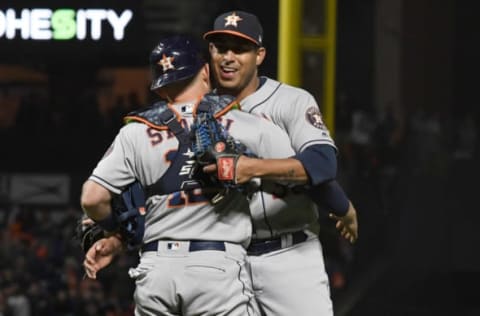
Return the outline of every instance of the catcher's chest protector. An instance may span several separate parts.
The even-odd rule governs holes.
[[[140,122],[159,130],[169,130],[175,135],[179,142],[179,146],[177,151],[172,151],[167,154],[167,159],[171,162],[170,166],[163,176],[154,183],[146,188],[146,193],[147,197],[154,195],[164,195],[180,191],[186,191],[204,187],[211,186],[211,182],[210,177],[203,173],[196,163],[192,147],[192,141],[188,127],[183,127],[177,119],[176,115],[168,106],[166,102],[160,101],[145,110],[129,114],[125,119],[126,122]],[[209,105],[216,115],[216,118],[226,113],[234,106],[233,97],[208,94],[203,97],[198,106],[199,110],[206,111]]]

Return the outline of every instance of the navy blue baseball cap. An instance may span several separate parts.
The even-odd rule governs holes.
[[[209,40],[213,35],[222,34],[228,34],[240,37],[248,40],[259,46],[262,46],[263,36],[263,29],[257,16],[243,11],[229,11],[218,16],[215,20],[213,29],[203,35],[204,40]]]

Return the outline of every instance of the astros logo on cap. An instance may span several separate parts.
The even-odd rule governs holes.
[[[158,64],[162,66],[164,72],[170,69],[175,69],[174,65],[171,63],[174,61],[174,57],[167,57],[164,53],[161,60],[159,60]]]
[[[237,23],[238,22],[244,20],[241,17],[237,16],[235,12],[232,13],[232,14],[226,17],[225,16],[226,24],[225,22],[225,27],[229,25],[236,27],[238,26]]]

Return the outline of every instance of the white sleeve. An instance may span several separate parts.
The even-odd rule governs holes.
[[[286,132],[272,122],[263,117],[237,110],[234,110],[227,113],[226,118],[234,119],[233,120],[228,131],[232,137],[241,142],[257,156],[263,158],[286,158],[294,155],[295,154],[291,147],[289,138]]]
[[[312,95],[303,90],[295,89],[303,93],[291,93],[296,97],[290,99],[290,103],[276,108],[278,117],[274,117],[274,120],[279,120],[287,132],[294,149],[297,153],[302,151],[307,147],[314,144],[326,144],[336,148],[334,142],[331,137],[328,129],[324,123],[323,118],[318,105]]]
[[[123,188],[135,180],[134,170],[133,172],[135,150],[132,141],[127,131],[130,129],[129,124],[121,129],[108,149],[93,171],[89,179],[98,183],[106,188],[110,191],[117,194],[121,193]]]
[[[263,158],[277,158],[275,159],[287,158],[295,155],[295,153],[291,146],[289,138],[285,131],[280,128],[276,125],[264,119],[260,119],[260,125],[264,125],[259,128],[259,156]]]

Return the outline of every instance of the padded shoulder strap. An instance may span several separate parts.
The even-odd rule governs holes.
[[[152,128],[160,130],[166,130],[168,129],[173,132],[179,141],[179,142],[184,143],[188,141],[188,134],[185,129],[180,123],[180,119],[176,115],[169,107],[167,102],[160,101],[155,103],[151,106],[145,109],[140,110],[129,113],[124,119],[124,123],[139,122],[143,123]]]
[[[234,97],[230,95],[220,95],[213,93],[209,93],[205,95],[200,101],[197,107],[197,113],[204,112],[209,112],[214,113],[214,117],[218,118],[222,116],[229,111],[233,109],[240,109],[240,105]]]
[[[164,101],[159,101],[148,107],[135,111],[129,113],[123,119],[126,124],[133,122],[140,122],[145,124],[153,128],[160,130],[165,130],[169,128],[165,123],[172,117],[167,111],[171,111],[168,106],[168,103]]]

